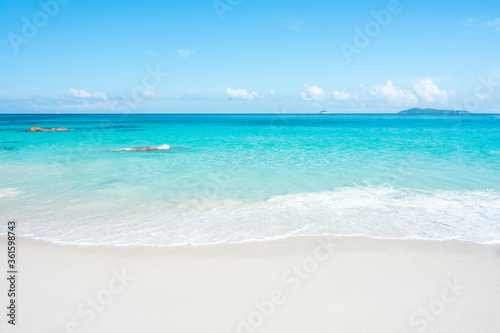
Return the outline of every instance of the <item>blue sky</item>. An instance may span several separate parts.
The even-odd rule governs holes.
[[[26,1],[7,0],[0,4],[0,113],[97,113],[101,112],[228,113],[275,112],[308,113],[325,109],[332,112],[394,112],[415,106],[467,110],[478,112],[500,112],[500,1],[448,1],[408,0],[339,2],[328,0],[306,1],[281,0],[133,1],[56,0]]]

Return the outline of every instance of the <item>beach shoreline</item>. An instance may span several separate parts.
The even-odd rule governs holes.
[[[500,265],[500,244],[485,245],[460,241],[392,240],[361,237],[295,236],[284,239],[226,244],[170,247],[128,246],[62,245],[21,237],[17,239],[19,275],[18,286],[18,323],[15,328],[3,321],[0,325],[2,331],[37,332],[274,332],[499,332],[500,320],[495,309],[500,308]],[[0,238],[0,248],[6,248],[6,238],[4,234]],[[5,278],[0,285],[1,290],[8,290]]]

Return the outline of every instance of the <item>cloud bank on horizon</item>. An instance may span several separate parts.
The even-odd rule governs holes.
[[[261,0],[237,3],[192,1],[188,3],[151,3],[90,0],[84,3],[58,0],[29,1],[21,2],[3,2],[0,6],[0,113],[63,112],[118,112],[125,107],[132,112],[193,112],[270,113],[274,107],[286,108],[290,112],[306,113],[324,109],[341,112],[394,112],[407,107],[428,107],[500,113],[500,63],[497,56],[500,52],[500,17],[500,2],[483,0],[462,2],[421,0],[417,3],[406,0],[364,1],[340,5],[326,0],[309,3],[294,0],[269,2]]]

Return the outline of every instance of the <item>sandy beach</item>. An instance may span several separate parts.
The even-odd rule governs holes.
[[[43,241],[22,238],[18,239],[18,261],[19,271],[17,308],[18,314],[16,326],[7,325],[5,318],[0,325],[2,332],[240,332],[300,332],[323,333],[358,332],[471,332],[500,332],[500,282],[500,246],[451,241],[390,240],[348,237],[294,237],[281,240],[205,246],[151,247],[124,247],[51,244]],[[3,292],[8,289],[7,280],[3,278],[0,287]],[[6,238],[1,237],[0,248],[6,248]]]
[[[303,1],[223,0],[201,1],[97,1],[39,0],[35,1],[3,1],[0,7],[0,194],[0,333],[500,333],[500,42],[500,0],[481,1]]]

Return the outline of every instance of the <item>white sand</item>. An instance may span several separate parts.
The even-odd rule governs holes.
[[[500,332],[500,246],[484,245],[453,241],[405,241],[358,238],[297,237],[285,240],[227,245],[165,248],[149,247],[116,247],[57,245],[23,238],[18,240],[19,281],[18,286],[18,325],[14,328],[7,325],[4,305],[0,332],[52,333],[69,332],[302,332],[321,333],[362,332],[428,332],[473,333]],[[2,304],[6,304],[7,279],[1,279],[0,286]],[[5,271],[6,241],[3,236],[0,241],[1,261]],[[128,277],[115,278],[124,270]],[[332,244],[327,251],[320,242]]]

